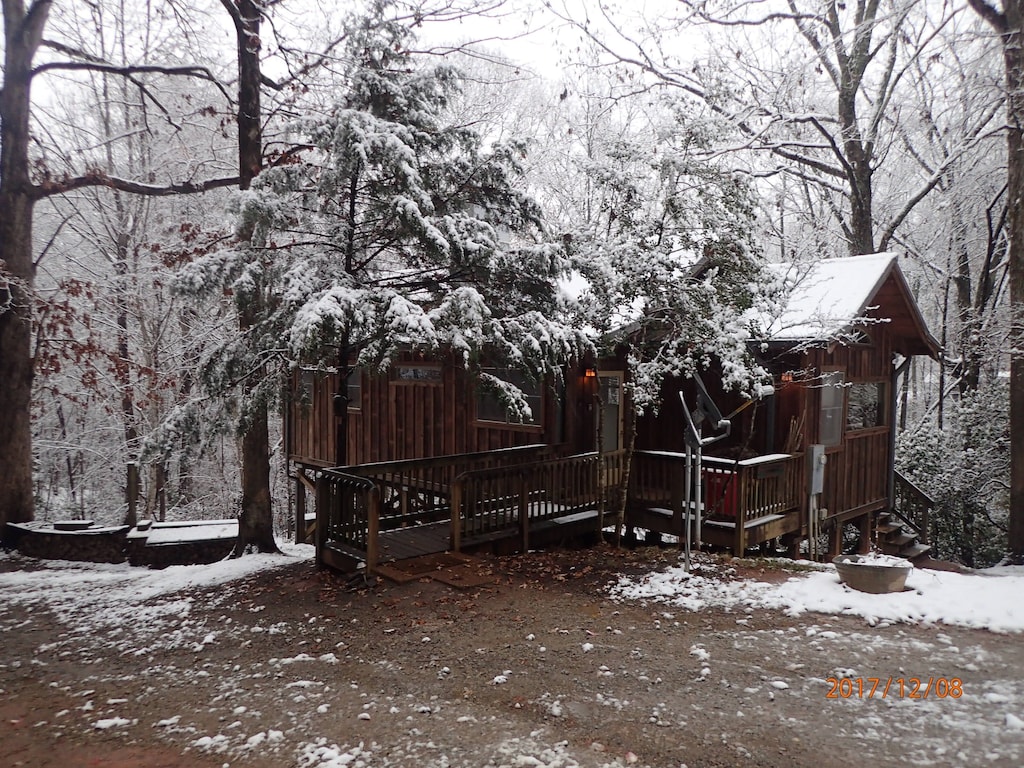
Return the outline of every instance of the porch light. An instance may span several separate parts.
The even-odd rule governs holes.
[[[781,374],[781,383],[792,383],[794,381],[792,372],[785,372]]]
[[[584,371],[584,378],[593,378],[597,377],[597,369],[594,367],[586,367]]]

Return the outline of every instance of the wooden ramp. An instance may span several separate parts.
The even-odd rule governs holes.
[[[382,531],[379,535],[379,561],[383,563],[400,560],[405,560],[422,556],[445,552],[449,549],[451,524],[449,520]]]
[[[376,573],[380,576],[400,584],[426,579],[440,582],[459,589],[466,589],[480,586],[493,582],[496,577],[490,565],[479,559],[462,553],[443,552],[392,562],[377,566]]]

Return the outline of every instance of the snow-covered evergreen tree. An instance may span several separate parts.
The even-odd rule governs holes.
[[[772,282],[762,270],[759,254],[751,238],[752,192],[746,183],[698,157],[709,138],[705,131],[679,119],[651,127],[657,141],[645,143],[638,137],[617,139],[586,166],[601,215],[588,229],[573,235],[575,264],[589,286],[581,298],[582,310],[612,342],[628,341],[629,389],[638,413],[658,409],[665,378],[689,376],[715,362],[723,371],[723,386],[753,393],[767,374],[750,355],[749,344],[767,310]]]
[[[277,390],[281,379],[266,373],[300,363],[344,370],[355,364],[380,371],[401,350],[417,350],[450,355],[471,369],[482,360],[542,377],[585,349],[586,337],[569,325],[559,282],[568,266],[561,245],[546,241],[539,207],[519,189],[521,144],[488,144],[470,128],[446,122],[446,104],[459,85],[459,72],[446,64],[424,65],[407,52],[413,37],[405,26],[375,18],[351,34],[347,49],[351,64],[347,89],[329,114],[299,123],[308,146],[294,161],[264,170],[240,200],[241,228],[253,232],[250,245],[197,263],[183,277],[183,286],[197,290],[227,284],[241,307],[257,301],[269,308],[232,348],[224,351],[209,368],[210,383],[221,390],[253,371],[264,377],[263,397]],[[525,410],[526,402],[517,388],[487,376],[513,409]]]

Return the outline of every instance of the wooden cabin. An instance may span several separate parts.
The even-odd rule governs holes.
[[[926,553],[926,526],[920,518],[929,500],[908,483],[898,483],[893,469],[897,380],[904,362],[917,355],[937,357],[941,347],[929,332],[893,253],[823,260],[802,271],[782,265],[794,283],[782,315],[767,319],[764,339],[758,342],[756,354],[773,376],[773,396],[749,402],[716,386],[712,372],[703,377],[723,414],[733,414],[730,436],[707,448],[703,457],[704,501],[701,541],[739,551],[782,538],[795,555],[799,542],[813,536],[810,554],[838,554],[855,526],[858,549],[865,552],[874,540],[887,551],[913,557]],[[692,384],[670,381],[663,390],[663,405],[658,417],[638,420],[635,459],[636,470],[629,523],[663,533],[677,533],[681,527],[680,486],[668,497],[664,493],[668,476],[680,473],[685,451],[681,392],[692,409],[696,393]],[[810,493],[812,467],[820,468],[820,494]]]
[[[433,551],[458,550],[509,541],[522,550],[541,536],[564,538],[579,531],[597,533],[610,521],[682,538],[687,519],[696,540],[738,552],[780,539],[795,554],[802,540],[829,540],[819,551],[840,552],[844,529],[856,525],[862,550],[876,533],[884,533],[898,550],[912,555],[924,530],[912,520],[889,519],[897,494],[893,470],[895,392],[900,359],[939,353],[892,253],[824,260],[800,274],[790,268],[794,286],[782,316],[768,319],[755,351],[773,376],[774,395],[752,402],[716,387],[712,371],[704,376],[710,396],[733,425],[728,437],[702,450],[698,507],[693,484],[687,494],[684,400],[693,409],[694,382],[666,382],[659,416],[636,419],[635,451],[626,456],[631,418],[624,359],[615,356],[567,368],[561,380],[534,383],[518,378],[534,415],[523,424],[511,419],[495,397],[475,386],[471,376],[451,361],[404,356],[383,375],[356,370],[343,385],[338,374],[303,371],[296,377],[286,421],[287,450],[296,483],[297,509],[305,511],[307,490],[314,492],[319,562],[346,569]],[[811,477],[820,479],[820,493],[811,493]]]

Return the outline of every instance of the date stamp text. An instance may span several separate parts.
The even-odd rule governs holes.
[[[960,699],[963,695],[963,681],[959,678],[934,677],[924,678],[910,677],[906,678],[898,677],[877,678],[873,677],[827,677],[828,689],[826,699],[848,699],[853,698],[868,699],[875,698],[928,699],[929,697],[941,699],[947,698]]]

